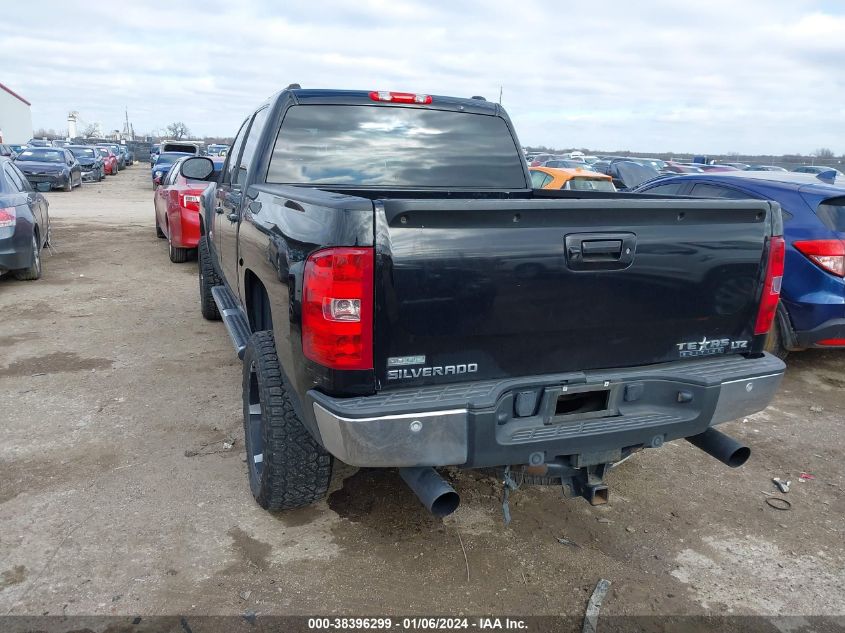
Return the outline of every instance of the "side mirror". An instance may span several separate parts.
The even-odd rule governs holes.
[[[183,162],[180,168],[180,175],[190,180],[207,180],[214,172],[214,164],[212,160],[206,157],[196,157],[188,159]]]

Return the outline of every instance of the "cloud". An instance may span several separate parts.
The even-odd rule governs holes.
[[[56,5],[45,11],[39,5],[16,3],[4,8],[2,81],[32,101],[35,127],[64,128],[70,109],[110,129],[121,127],[126,106],[137,131],[150,131],[180,119],[196,133],[233,135],[243,118],[266,97],[293,81],[311,87],[401,90],[498,98],[499,89],[523,143],[612,150],[774,153],[809,152],[824,145],[845,154],[845,84],[840,65],[845,56],[845,16],[837,4],[818,0],[713,0],[685,3],[669,0],[617,1],[555,5],[541,2],[403,0],[316,1],[289,0],[279,4],[254,0],[236,3],[208,1],[200,5],[167,2],[117,3],[87,7]]]

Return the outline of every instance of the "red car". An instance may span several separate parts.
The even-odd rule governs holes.
[[[116,175],[118,172],[118,160],[114,153],[109,148],[98,146],[97,149],[104,162],[104,170],[106,175]]]
[[[168,240],[170,260],[175,263],[184,263],[195,254],[200,237],[199,215],[200,205],[200,196],[208,185],[208,181],[188,179],[180,173],[182,165],[189,156],[175,162],[162,182],[156,186],[154,194],[155,218],[157,237]]]

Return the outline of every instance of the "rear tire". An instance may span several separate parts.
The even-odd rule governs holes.
[[[198,246],[198,257],[199,285],[201,304],[201,312],[203,317],[208,320],[214,321],[221,320],[221,316],[215,302],[211,291],[214,286],[222,285],[222,281],[215,270],[211,259],[207,240],[207,236],[201,236]]]
[[[15,271],[14,274],[15,278],[19,280],[36,280],[40,278],[42,271],[40,255],[40,246],[38,237],[36,233],[33,233],[32,241],[33,259],[32,265],[28,268]]]
[[[260,506],[270,511],[286,510],[307,506],[325,498],[331,479],[333,457],[314,439],[298,417],[282,379],[281,366],[277,356],[272,331],[261,331],[253,334],[245,351],[243,366],[243,398],[245,442],[251,492]]]
[[[783,345],[783,333],[778,316],[776,316],[773,322],[765,342],[764,350],[776,356],[781,359],[786,359],[789,354],[789,350]]]

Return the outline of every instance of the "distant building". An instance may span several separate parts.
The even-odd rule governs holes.
[[[25,143],[32,138],[33,130],[30,102],[0,82],[0,142],[4,143],[19,144]]]

